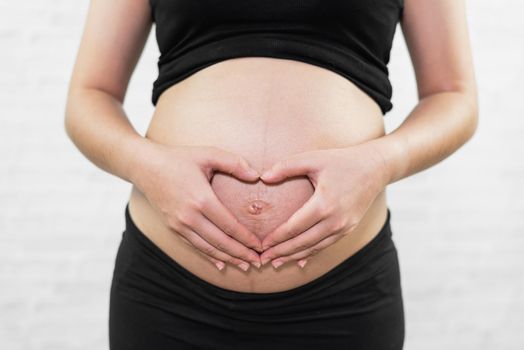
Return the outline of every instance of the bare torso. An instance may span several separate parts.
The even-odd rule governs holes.
[[[346,147],[385,135],[383,116],[377,104],[367,95],[347,79],[329,70],[298,61],[261,57],[244,57],[223,61],[205,68],[165,91],[160,98],[146,134],[146,138],[168,145],[204,145],[215,146],[242,155],[259,173],[271,167],[273,163],[291,154],[309,150]],[[386,220],[387,208],[385,190],[378,195],[357,228],[340,240],[311,257],[303,270],[294,262],[284,264],[276,270],[269,263],[257,270],[253,266],[246,272],[228,263],[221,272],[195,249],[183,242],[173,230],[167,227],[145,197],[133,185],[129,206],[130,214],[137,226],[160,248],[186,269],[204,280],[226,289],[247,292],[272,292],[285,290],[302,285],[322,275],[356,252],[376,235]],[[248,184],[223,173],[215,173],[211,185],[221,202],[249,229],[262,238],[292,215],[313,194],[314,188],[306,176],[294,178],[277,185],[267,185],[260,181]],[[264,205],[255,214],[249,209],[254,200]]]

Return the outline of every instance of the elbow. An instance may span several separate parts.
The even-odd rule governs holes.
[[[70,103],[69,98],[66,103],[63,119],[63,129],[67,137],[70,139],[72,138],[72,128],[71,123],[72,125],[71,119],[72,121]]]
[[[74,109],[75,111],[74,105],[73,92],[70,90],[68,93],[66,101],[64,113],[63,118],[63,129],[67,137],[71,140],[73,140],[73,128],[74,114],[75,116]]]
[[[67,137],[74,142],[76,125],[80,114],[82,114],[81,109],[83,99],[85,99],[86,91],[85,89],[80,88],[70,88],[67,95],[63,117],[63,129]]]
[[[468,83],[464,83],[456,84],[453,89],[447,90],[458,96],[457,113],[460,117],[459,121],[460,125],[463,143],[467,142],[473,138],[477,131],[479,122],[479,105],[478,92],[476,83],[471,81]]]
[[[478,129],[479,121],[479,111],[478,94],[476,89],[472,89],[468,91],[463,92],[465,109],[466,123],[465,131],[466,135],[466,142],[473,138],[476,133]]]

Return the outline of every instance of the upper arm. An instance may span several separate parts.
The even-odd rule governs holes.
[[[469,93],[476,99],[476,86],[472,56],[469,38],[464,0],[404,0],[404,10],[401,25],[406,44],[410,54],[415,73],[419,99],[434,93],[444,91],[459,91]]]
[[[149,35],[152,24],[149,0],[91,0],[70,83],[69,89],[82,88],[96,88],[108,93],[123,102],[128,83]]]

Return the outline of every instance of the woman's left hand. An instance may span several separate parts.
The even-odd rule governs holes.
[[[264,251],[260,256],[263,265],[271,260],[275,268],[290,260],[299,260],[298,265],[303,267],[307,259],[322,249],[334,243],[349,233],[358,225],[373,201],[388,183],[388,175],[385,163],[380,152],[372,140],[346,148],[338,148],[322,150],[316,150],[295,154],[274,164],[272,168],[264,173],[260,178],[266,183],[275,183],[292,176],[307,175],[315,189],[313,194],[289,219],[267,235],[262,242]]]

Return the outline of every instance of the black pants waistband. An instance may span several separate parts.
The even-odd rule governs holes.
[[[300,286],[284,291],[261,293],[256,293],[236,291],[223,288],[205,281],[182,266],[163,251],[142,232],[133,221],[129,212],[129,204],[127,204],[125,210],[126,229],[123,237],[131,242],[128,242],[136,246],[134,251],[142,254],[147,253],[161,265],[163,271],[169,279],[165,279],[166,287],[176,289],[182,286],[190,287],[195,296],[200,296],[208,300],[215,300],[218,304],[232,302],[231,308],[234,308],[233,304],[242,301],[244,306],[251,311],[259,309],[260,312],[269,312],[268,302],[275,307],[289,307],[289,300],[292,299],[304,301],[319,295],[321,291],[331,286],[337,289],[350,288],[361,280],[367,278],[366,274],[373,273],[373,264],[377,264],[376,257],[392,246],[391,238],[392,234],[390,223],[391,214],[388,207],[386,220],[377,235],[363,247],[338,265],[319,277]]]
[[[386,221],[376,236],[362,248],[339,264],[319,277],[302,285],[285,291],[262,293],[244,292],[226,289],[209,283],[190,272],[155,245],[134,223],[126,206],[126,226],[117,254],[111,289],[111,338],[114,349],[123,349],[132,341],[138,350],[150,348],[153,340],[159,349],[179,348],[179,343],[190,344],[197,348],[222,350],[247,346],[254,349],[265,349],[279,343],[280,349],[289,348],[314,349],[325,346],[335,349],[349,348],[372,350],[401,349],[403,338],[403,308],[397,252],[392,239],[389,208]]]

